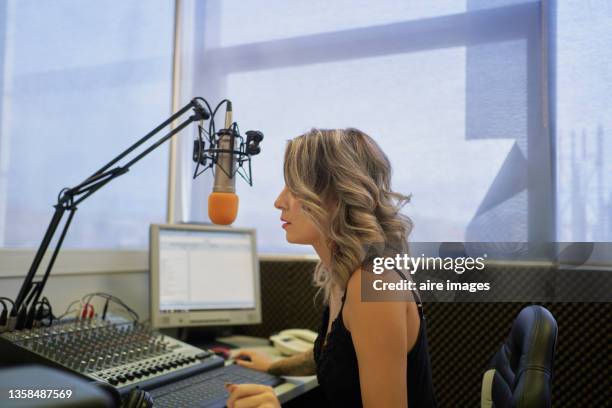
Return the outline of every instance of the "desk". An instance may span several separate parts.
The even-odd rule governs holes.
[[[286,382],[274,388],[276,394],[282,404],[287,402],[303,394],[316,388],[318,385],[316,375],[310,376],[302,376],[298,377],[288,376],[283,376]],[[217,337],[217,341],[238,348],[236,349],[246,348],[259,351],[268,355],[274,360],[282,359],[283,357],[278,350],[271,346],[268,339],[248,336],[228,336],[226,337]],[[227,361],[226,364],[232,364],[232,361]],[[238,350],[232,350],[233,353]]]

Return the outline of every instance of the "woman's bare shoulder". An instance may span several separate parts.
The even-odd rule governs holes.
[[[375,323],[379,328],[384,330],[385,326],[405,325],[409,350],[412,348],[416,341],[420,327],[420,319],[417,305],[412,297],[409,297],[405,300],[399,300],[395,299],[391,301],[371,300],[362,298],[361,287],[369,283],[368,276],[368,272],[362,268],[358,268],[351,276],[347,285],[345,305],[342,312],[344,324],[347,330],[351,331],[352,322],[371,322],[369,326]],[[394,279],[391,275],[390,279]]]

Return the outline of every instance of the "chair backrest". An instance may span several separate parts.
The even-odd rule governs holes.
[[[553,363],[558,330],[556,320],[546,308],[536,305],[523,308],[513,323],[510,334],[502,346],[490,361],[488,369],[483,378],[481,402],[481,408],[509,408],[550,407],[553,375]]]

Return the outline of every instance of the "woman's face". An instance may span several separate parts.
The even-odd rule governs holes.
[[[313,221],[303,212],[300,200],[295,198],[286,186],[285,186],[275,201],[274,206],[281,211],[282,228],[286,231],[286,240],[291,243],[300,244],[305,244],[314,245],[320,241],[320,233]]]

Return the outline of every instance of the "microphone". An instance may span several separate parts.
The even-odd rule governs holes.
[[[218,154],[215,166],[215,172],[213,190],[208,199],[208,214],[210,219],[214,224],[227,225],[233,223],[237,216],[239,201],[238,197],[235,193],[235,179],[236,161],[234,155],[235,134],[232,128],[232,105],[229,100],[226,105],[225,128],[219,134],[218,148],[220,151]]]
[[[255,130],[246,131],[246,138],[240,135],[237,124],[233,122],[232,116],[233,114],[231,101],[225,99],[213,111],[209,132],[205,131],[201,124],[198,128],[198,139],[194,140],[193,154],[192,158],[196,165],[193,177],[194,179],[213,166],[215,171],[214,178],[213,190],[208,199],[208,215],[213,224],[228,225],[233,223],[237,215],[239,202],[238,197],[235,193],[235,179],[238,174],[251,186],[253,185],[251,158],[261,152],[260,144],[264,137],[262,132]],[[225,127],[217,132],[214,131],[214,118],[218,108],[222,103],[226,103]]]

